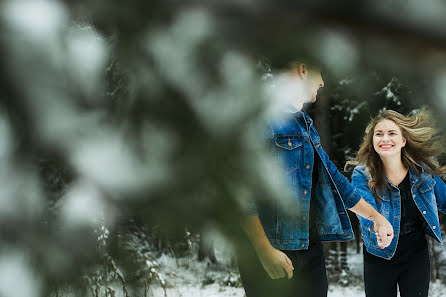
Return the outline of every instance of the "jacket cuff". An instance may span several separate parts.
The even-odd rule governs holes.
[[[355,187],[352,193],[348,198],[344,199],[343,199],[345,207],[349,209],[353,207],[358,203],[361,198],[361,196],[358,192],[356,188]]]

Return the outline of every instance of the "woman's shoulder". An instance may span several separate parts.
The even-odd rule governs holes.
[[[430,179],[435,177],[437,175],[435,175],[431,173],[427,170],[428,166],[426,163],[422,162],[420,162],[420,165],[422,166],[416,165],[415,164],[415,169],[417,170],[414,170],[415,174],[418,170],[420,177],[421,175],[421,179],[424,180]]]

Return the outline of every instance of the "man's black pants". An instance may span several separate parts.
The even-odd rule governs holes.
[[[282,251],[289,257],[292,262],[294,267],[293,276],[290,280],[288,278],[276,279],[271,279],[264,269],[258,258],[256,253],[252,247],[246,253],[238,255],[238,261],[240,273],[247,297],[327,297],[328,284],[326,272],[325,259],[322,243],[318,241],[315,242],[311,242],[308,250],[296,251]]]

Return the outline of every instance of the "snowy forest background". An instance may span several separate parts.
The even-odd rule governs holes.
[[[271,112],[273,103],[262,91],[261,73],[276,69],[297,58],[322,65],[325,84],[317,103],[308,110],[314,119],[325,149],[340,169],[355,154],[369,118],[385,108],[406,113],[426,105],[434,111],[440,130],[445,131],[446,91],[446,4],[440,0],[393,0],[384,4],[366,0],[322,1],[188,1],[136,0],[125,4],[116,0],[63,1],[49,0],[5,0],[0,3],[0,177],[2,182],[0,200],[0,297],[71,296],[243,296],[232,249],[241,242],[239,225],[244,202],[258,193],[272,198],[282,194],[267,152],[262,150],[259,127]],[[362,296],[360,241],[325,244],[331,290],[329,296]],[[431,241],[432,296],[443,296],[446,292],[446,254],[439,244]],[[441,215],[442,230],[446,230],[446,216]]]

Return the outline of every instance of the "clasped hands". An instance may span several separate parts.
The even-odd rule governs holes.
[[[378,246],[382,249],[383,249],[388,246],[389,246],[393,239],[394,235],[393,228],[391,224],[382,216],[380,218],[375,221],[373,226],[373,230],[377,238],[378,244]]]
[[[285,253],[276,249],[271,246],[267,248],[258,251],[260,260],[263,266],[268,274],[272,279],[276,279],[286,277],[289,279],[293,276],[293,272],[294,268],[292,262]],[[378,244],[382,249],[390,245],[393,239],[394,235],[393,227],[384,216],[380,215],[374,222],[373,228],[374,232],[377,236]]]

